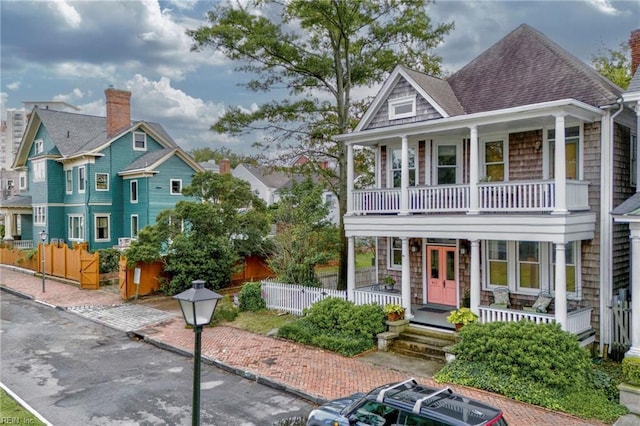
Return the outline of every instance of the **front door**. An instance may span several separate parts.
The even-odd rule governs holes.
[[[456,265],[455,259],[456,251],[456,247],[438,246],[427,246],[427,272],[428,276],[427,291],[427,303],[456,306],[457,302]]]

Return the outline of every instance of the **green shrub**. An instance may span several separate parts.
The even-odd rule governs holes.
[[[334,351],[346,356],[352,356],[370,349],[374,346],[374,336],[385,330],[383,308],[378,305],[365,305],[357,306],[352,302],[337,298],[329,297],[314,304],[304,311],[304,317],[279,329],[277,336]]]
[[[536,324],[527,320],[515,323],[469,324],[460,330],[461,341],[454,346],[456,360],[443,368],[433,377],[439,382],[455,383],[499,393],[516,400],[538,405],[554,410],[564,411],[586,418],[593,418],[610,423],[628,411],[617,403],[618,396],[615,379],[592,363],[586,350],[579,345],[575,336],[562,331],[557,324]]]
[[[631,385],[640,386],[640,358],[634,357],[625,357],[622,361],[622,368],[624,380]]]
[[[262,297],[261,282],[250,282],[244,284],[239,294],[239,307],[240,311],[248,311],[255,312],[266,308],[266,303]]]
[[[119,250],[112,248],[106,249],[100,249],[96,251],[99,255],[99,273],[104,274],[113,272],[117,272],[119,269],[119,262],[121,254]]]
[[[559,324],[536,324],[530,321],[524,320],[519,322],[497,322],[485,324],[470,324],[460,329],[461,342],[456,345],[457,355],[461,360],[481,362],[494,371],[509,377],[522,377],[549,387],[564,389],[587,382],[590,378],[591,362],[588,353],[579,345],[576,336],[562,331]]]
[[[217,322],[222,321],[230,322],[234,321],[237,317],[239,313],[239,308],[234,305],[233,300],[230,295],[225,295],[219,302],[214,312],[213,321],[217,323]]]

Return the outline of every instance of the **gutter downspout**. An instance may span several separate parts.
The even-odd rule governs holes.
[[[615,102],[621,106],[613,115],[608,110],[601,131],[601,157],[600,198],[600,287],[600,350],[603,356],[607,357],[608,347],[611,342],[612,320],[609,310],[611,302],[613,288],[612,277],[612,225],[613,219],[610,214],[613,209],[613,196],[612,192],[613,174],[613,154],[615,118],[625,108],[621,98]]]

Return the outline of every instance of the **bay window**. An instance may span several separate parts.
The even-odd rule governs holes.
[[[68,240],[84,241],[84,217],[81,215],[68,215]]]

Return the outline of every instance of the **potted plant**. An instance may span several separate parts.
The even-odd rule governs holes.
[[[405,310],[402,306],[398,304],[393,304],[391,303],[384,306],[384,313],[386,314],[389,321],[396,321],[400,319],[404,319]]]
[[[464,307],[458,309],[450,312],[450,315],[445,319],[450,323],[454,324],[456,331],[457,331],[463,326],[467,324],[475,322],[478,320],[478,316],[468,308]]]
[[[389,275],[385,275],[382,280],[386,290],[393,290],[394,287],[396,283],[396,280],[391,276]]]

